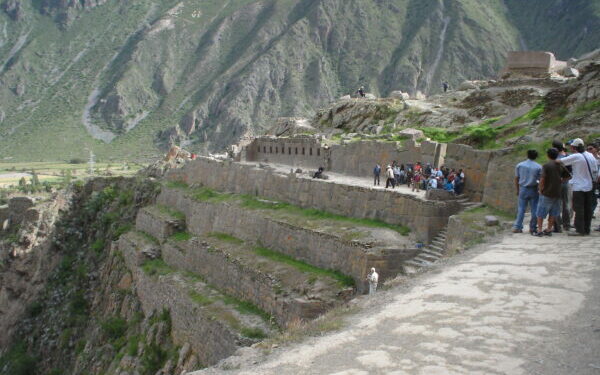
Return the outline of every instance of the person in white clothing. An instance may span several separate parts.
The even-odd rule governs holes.
[[[377,288],[378,282],[378,274],[375,269],[376,268],[371,268],[371,271],[367,277],[367,279],[369,283],[369,295],[371,295],[375,294]]]
[[[570,181],[573,191],[573,208],[575,212],[575,228],[576,232],[567,233],[572,236],[580,236],[589,235],[591,231],[591,223],[593,214],[592,210],[596,197],[594,196],[593,183],[597,178],[597,162],[593,155],[585,150],[584,141],[578,138],[573,140],[569,143],[574,153],[559,160],[563,165],[572,167],[572,178]]]

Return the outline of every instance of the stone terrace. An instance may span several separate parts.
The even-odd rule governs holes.
[[[456,201],[429,201],[416,196],[395,191],[338,183],[334,181],[317,180],[292,173],[285,174],[272,168],[259,168],[253,165],[227,161],[218,161],[207,158],[200,158],[179,169],[170,171],[166,178],[171,181],[181,181],[191,185],[205,186],[214,190],[258,196],[293,204],[301,207],[318,209],[348,217],[376,219],[392,224],[400,224],[410,227],[418,241],[428,242],[447,225],[448,217],[462,209]]]

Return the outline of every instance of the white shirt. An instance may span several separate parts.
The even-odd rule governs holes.
[[[378,274],[377,272],[373,272],[368,275],[368,281],[373,284],[377,284],[378,282]]]
[[[435,179],[431,179],[429,184],[431,188],[436,189],[437,187],[437,180]]]
[[[569,183],[573,185],[573,191],[587,192],[592,190],[592,176],[590,176],[590,169],[593,174],[594,166],[598,164],[592,154],[587,151],[583,153],[575,153],[559,160],[562,163],[567,166],[572,166],[572,178]],[[589,170],[588,167],[588,162],[589,164]]]

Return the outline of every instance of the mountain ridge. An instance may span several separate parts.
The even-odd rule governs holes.
[[[103,159],[142,159],[156,154],[173,142],[200,152],[220,150],[246,135],[261,134],[277,116],[308,116],[340,96],[353,92],[361,84],[380,97],[398,89],[414,94],[418,91],[439,93],[441,80],[448,80],[455,88],[462,80],[494,77],[504,63],[505,53],[525,43],[529,48],[555,50],[559,59],[582,53],[599,43],[599,33],[589,32],[598,25],[600,1],[569,3],[536,1],[526,9],[518,1],[496,0],[482,5],[471,0],[422,2],[413,0],[353,1],[288,0],[266,1],[234,0],[223,2],[213,0],[198,4],[187,1],[166,1],[159,3],[144,0],[131,4],[104,1],[4,0],[0,17],[0,61],[4,61],[0,77],[0,157],[20,160],[61,159],[84,156],[90,148]],[[527,23],[527,16],[539,21],[547,13],[555,14],[537,27]],[[560,9],[570,12],[572,18],[561,16]],[[574,26],[577,19],[582,26],[578,34]],[[550,27],[558,16],[560,28]]]

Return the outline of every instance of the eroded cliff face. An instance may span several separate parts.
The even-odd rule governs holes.
[[[20,221],[14,210],[1,212],[5,218],[11,214],[12,229],[4,230],[0,236],[3,263],[1,269],[0,312],[3,335],[0,341],[0,374],[156,374],[162,369],[165,374],[198,368],[200,363],[187,344],[174,345],[171,333],[171,316],[168,310],[144,312],[134,291],[137,286],[121,253],[110,244],[123,233],[130,230],[138,208],[153,200],[157,193],[157,186],[148,180],[122,179],[97,179],[84,186],[74,186],[71,196],[62,196],[27,208],[27,216]]]
[[[371,1],[339,0],[201,2],[171,0],[159,2],[144,0],[129,2],[47,0],[40,2],[4,0],[0,22],[0,54],[1,68],[0,151],[4,154],[21,158],[82,156],[82,143],[95,143],[95,152],[101,156],[118,153],[126,157],[142,157],[172,143],[182,143],[193,151],[220,150],[245,136],[263,132],[272,118],[283,116],[311,116],[316,109],[343,95],[353,93],[361,83],[377,96],[386,96],[395,89],[411,93],[439,93],[443,79],[455,87],[464,80],[492,77],[501,69],[507,51],[519,49],[531,39],[535,48],[555,48],[554,44],[543,45],[533,35],[562,35],[583,26],[588,29],[598,22],[593,1],[584,3],[573,13],[581,22],[561,24],[561,30],[535,28],[536,23],[528,24],[518,16],[517,2],[423,1],[401,0]],[[580,38],[565,38],[560,50],[562,59],[598,45],[598,34],[581,30]],[[547,2],[537,1],[529,6],[543,14]]]

